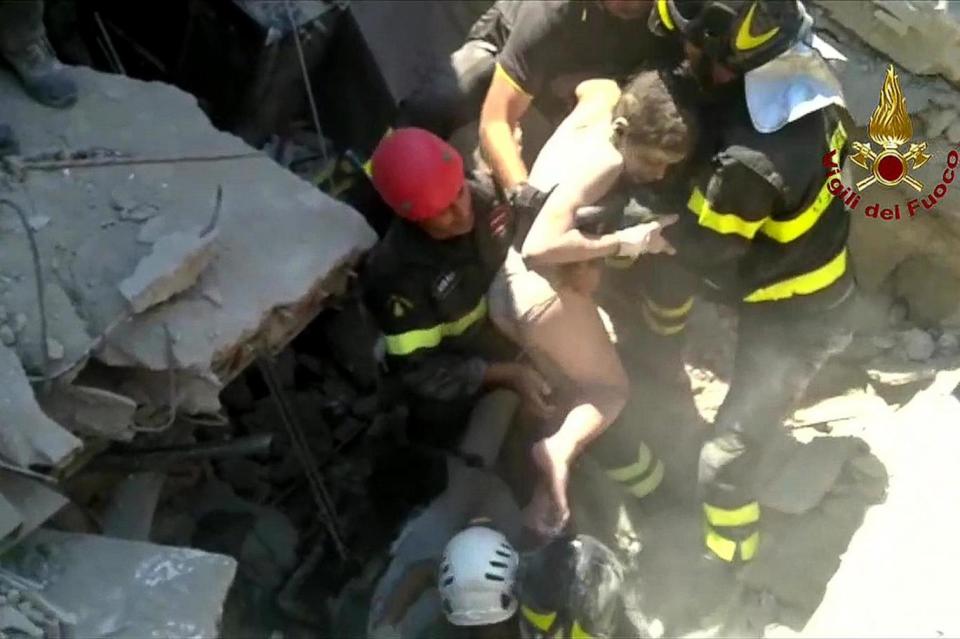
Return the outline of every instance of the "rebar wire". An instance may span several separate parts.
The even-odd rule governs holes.
[[[50,361],[48,347],[48,329],[45,300],[45,285],[39,251],[34,232],[24,211],[17,203],[5,198],[0,198],[0,205],[5,205],[15,212],[26,233],[32,256],[40,320],[41,359],[43,370],[42,380],[44,393],[49,393],[51,380],[50,373]],[[24,191],[35,215],[35,209],[32,204],[32,200],[24,184]]]
[[[93,15],[99,29],[105,41],[111,59],[111,63],[117,68],[122,75],[126,76],[127,74],[120,58],[115,49],[110,36],[98,12],[94,12]]]
[[[321,518],[341,559],[345,561],[348,557],[348,552],[341,535],[333,502],[326,488],[307,440],[299,421],[287,402],[276,376],[272,360],[267,356],[259,358],[257,363],[269,391],[275,402],[282,422],[290,437],[294,450],[301,462],[315,501],[320,511]]]
[[[24,160],[15,165],[15,169],[20,172],[35,171],[51,171],[76,168],[90,168],[112,166],[189,163],[196,162],[200,163],[253,158],[267,158],[262,152],[258,151],[205,156],[180,156],[149,158],[107,158],[103,159],[36,161]]]
[[[178,407],[178,397],[176,377],[176,359],[173,346],[174,341],[168,323],[164,321],[163,326],[165,345],[165,355],[168,372],[168,415],[165,421],[161,426],[153,427],[135,425],[131,426],[131,431],[139,433],[160,433],[169,429],[176,422]]]
[[[320,123],[318,111],[314,97],[300,38],[299,27],[295,22],[293,12],[291,8],[290,0],[285,0],[284,4],[291,29],[298,56],[302,79],[306,92],[310,108],[313,121],[318,138],[319,150],[325,165],[328,161],[325,139],[323,135]]]

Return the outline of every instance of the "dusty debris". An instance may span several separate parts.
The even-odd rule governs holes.
[[[958,484],[946,478],[943,469],[952,468],[960,442],[956,426],[960,419],[960,401],[952,394],[960,377],[957,373],[940,373],[939,382],[914,397],[906,406],[862,434],[890,475],[886,501],[871,508],[847,548],[841,565],[831,580],[821,604],[803,629],[803,636],[951,636],[960,633],[951,589],[941,585],[952,583],[960,555],[956,542],[956,510],[947,506],[960,500]],[[896,540],[910,540],[909,551],[890,550],[898,544]]]
[[[0,457],[17,466],[27,468],[33,465],[56,466],[64,462],[81,447],[81,441],[45,415],[37,403],[22,366],[15,353],[3,345],[0,349]]]
[[[98,536],[39,530],[23,542],[15,557],[5,557],[4,567],[24,577],[44,584],[42,595],[76,617],[75,637],[130,636],[176,637],[193,636],[216,636],[223,604],[236,569],[236,562],[228,557],[185,548],[175,548]]]
[[[0,552],[9,549],[24,537],[36,529],[68,503],[68,499],[62,493],[43,482],[25,477],[6,471],[0,471],[0,516]]]
[[[761,505],[786,514],[799,515],[807,512],[820,504],[824,497],[835,484],[845,463],[854,456],[863,455],[866,447],[861,440],[850,438],[835,438],[819,437],[807,444],[792,446],[793,454],[789,455],[788,460],[780,466],[780,471],[775,478],[765,484],[760,494]]]
[[[121,292],[130,305],[134,313],[141,313],[150,308],[193,286],[215,255],[214,244],[217,237],[216,231],[203,235],[198,234],[201,229],[197,228],[195,232],[177,232],[162,237],[153,244],[152,253],[140,261],[132,275],[120,282],[119,287]]]
[[[127,441],[133,437],[133,418],[138,405],[133,399],[98,388],[72,384],[56,385],[50,394],[41,399],[41,405],[46,413],[59,423],[75,433],[112,440]]]
[[[928,332],[918,328],[914,328],[900,334],[900,339],[906,355],[910,360],[923,362],[931,358],[936,350],[936,343],[934,339]]]
[[[110,537],[135,541],[149,541],[155,511],[166,476],[155,472],[143,472],[130,475],[116,486],[112,500],[103,518],[103,533]]]

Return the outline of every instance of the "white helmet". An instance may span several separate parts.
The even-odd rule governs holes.
[[[515,588],[517,570],[519,562],[518,556],[503,534],[484,526],[474,526],[461,531],[448,542],[443,554],[438,577],[438,586],[445,615],[450,623],[457,626],[492,625],[509,619],[516,611],[518,606]]]

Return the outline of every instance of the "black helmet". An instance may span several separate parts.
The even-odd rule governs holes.
[[[521,606],[520,623],[522,635],[529,638],[552,637],[580,637],[592,639],[604,639],[616,636],[616,625],[622,610],[621,592],[624,580],[624,568],[613,552],[599,540],[586,535],[558,539],[536,552],[525,557],[523,573],[520,577],[520,591]]]
[[[736,71],[743,73],[762,65],[784,52],[801,39],[804,29],[809,26],[808,15],[798,0],[656,0],[656,9],[650,12],[650,27],[658,34],[679,36],[703,51],[708,57]]]

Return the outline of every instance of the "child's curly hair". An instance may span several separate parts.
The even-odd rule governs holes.
[[[622,151],[625,146],[637,144],[666,151],[687,157],[693,150],[697,136],[696,120],[692,111],[692,96],[678,73],[668,70],[655,69],[641,71],[623,87],[621,96],[613,111],[615,134],[614,144]]]

